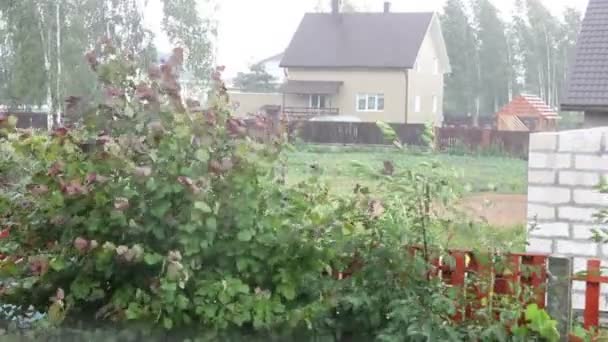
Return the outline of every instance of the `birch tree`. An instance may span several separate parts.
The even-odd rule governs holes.
[[[101,37],[113,40],[113,45],[142,61],[143,66],[157,61],[153,33],[143,26],[146,0],[22,0],[16,1],[0,0],[0,104],[6,103],[15,108],[27,108],[44,105],[55,123],[60,121],[64,106],[64,97],[73,95],[81,97],[93,96],[97,78],[88,68],[84,55]],[[173,43],[191,47],[187,65],[196,70],[199,77],[208,77],[212,51],[209,39],[209,20],[197,13],[195,0],[175,0],[165,7],[166,30]]]

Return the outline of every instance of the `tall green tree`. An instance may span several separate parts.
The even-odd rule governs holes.
[[[162,23],[162,27],[173,45],[182,47],[186,54],[184,67],[194,74],[199,80],[207,80],[211,70],[213,58],[211,42],[209,38],[211,36],[217,35],[217,28],[211,18],[202,17],[197,9],[197,0],[162,0],[164,7],[164,17]]]
[[[475,22],[477,31],[478,49],[478,55],[479,61],[478,65],[479,85],[477,92],[479,96],[479,113],[486,115],[491,115],[509,101],[509,89],[511,70],[509,51],[507,40],[505,23],[500,19],[497,8],[488,0],[478,0],[474,2],[474,8]]]
[[[243,91],[252,92],[271,92],[276,90],[276,86],[275,82],[277,81],[273,76],[267,73],[262,64],[255,64],[250,67],[250,73],[245,73],[239,72],[234,80],[234,86],[239,89]]]
[[[465,5],[462,0],[448,0],[444,8],[444,13],[441,18],[443,33],[446,43],[452,69],[452,73],[446,76],[445,85],[445,112],[451,114],[472,114],[476,112],[476,103],[475,99],[477,92],[478,77],[477,68],[477,48],[475,34],[469,18],[466,12]]]
[[[143,26],[145,9],[141,0],[25,0],[15,1],[1,0],[0,5],[0,58],[0,102],[17,107],[46,105],[56,119],[62,115],[66,96],[74,95],[82,97],[91,96],[95,93],[96,79],[90,70],[83,55],[99,38],[110,39],[116,47],[146,64],[156,61],[153,33]],[[206,79],[209,74],[212,51],[210,45],[208,20],[200,16],[194,0],[165,1],[163,26],[172,44],[192,47],[187,54],[187,67],[199,77]]]
[[[513,17],[511,28],[514,38],[511,43],[515,58],[522,90],[539,96],[549,104],[556,108],[559,104],[565,81],[568,65],[575,47],[578,33],[581,23],[581,13],[573,9],[566,9],[562,20],[556,17],[538,0],[516,0],[515,5],[516,11]]]

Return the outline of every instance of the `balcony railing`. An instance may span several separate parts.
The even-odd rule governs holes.
[[[308,120],[315,117],[324,116],[336,116],[340,114],[339,108],[323,108],[301,107],[285,107],[284,114],[291,120]]]

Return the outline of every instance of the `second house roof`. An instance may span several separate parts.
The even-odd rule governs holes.
[[[413,68],[423,41],[434,17],[434,13],[342,13],[336,14],[328,13],[310,13],[305,15],[288,48],[281,62],[281,67],[328,67],[345,68],[350,67],[373,68]]]

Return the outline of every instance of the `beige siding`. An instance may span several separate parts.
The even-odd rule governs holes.
[[[443,121],[443,74],[446,70],[441,70],[441,63],[439,63],[439,72],[435,74],[435,60],[439,60],[439,54],[436,48],[431,34],[427,34],[427,36],[423,42],[417,59],[418,69],[408,70],[409,80],[409,100],[408,123],[428,123],[432,122],[438,125]],[[415,100],[418,95],[420,98],[420,112],[414,112]],[[437,96],[437,112],[433,114],[433,97]]]
[[[340,108],[340,115],[356,116],[367,122],[381,121],[399,123],[405,123],[406,113],[406,70],[377,70],[349,69],[335,70],[321,69],[317,70],[290,68],[288,76],[289,80],[332,81],[340,81],[344,83],[337,95],[332,97],[330,106]],[[386,108],[382,111],[368,112],[357,111],[356,101],[357,95],[362,93],[384,94]],[[285,106],[308,106],[308,97],[289,95],[286,99]]]
[[[282,94],[276,93],[257,93],[235,92],[229,92],[230,102],[233,109],[233,115],[238,116],[245,116],[249,114],[255,114],[259,112],[261,107],[268,105],[282,105]]]

